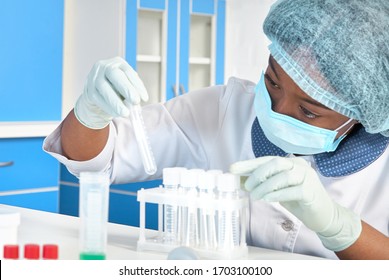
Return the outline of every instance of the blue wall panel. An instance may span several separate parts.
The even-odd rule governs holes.
[[[14,161],[13,165],[0,168],[0,189],[1,191],[48,187],[58,186],[59,170],[59,164],[56,159],[43,151],[42,148],[43,138],[10,138],[8,139],[0,139],[0,161],[3,162]]]
[[[51,191],[47,192],[42,192],[23,194],[19,194],[3,196],[0,196],[0,204],[6,204],[21,207],[28,208],[45,211],[51,212],[58,213],[58,191]]]
[[[136,70],[136,65],[137,43],[137,25],[138,17],[137,0],[127,0],[126,5],[126,29],[125,52],[125,58],[128,63]]]
[[[183,85],[186,92],[188,91],[189,77],[189,54],[190,32],[190,4],[188,0],[182,0],[180,10],[181,15],[180,18],[180,39],[179,37],[180,43],[180,77],[179,79],[181,84]]]
[[[35,1],[25,1],[3,0],[0,7],[0,87],[0,121],[38,121],[61,120],[62,66],[64,1],[41,0]]]
[[[218,84],[224,84],[224,76],[225,54],[225,21],[226,5],[225,0],[219,0],[217,6],[217,20],[216,27],[217,31],[216,44],[216,72],[215,83]]]
[[[165,0],[140,0],[140,8],[148,8],[153,9],[164,10],[165,8]]]
[[[196,13],[210,15],[214,15],[215,13],[215,1],[218,1],[216,0],[192,0],[192,13]]]

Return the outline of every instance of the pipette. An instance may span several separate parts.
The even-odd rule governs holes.
[[[141,110],[142,110],[140,104],[134,105],[128,101],[124,101],[130,112],[130,119],[132,123],[134,132],[138,146],[144,168],[145,172],[150,175],[155,174],[157,170],[156,164],[151,147],[144,123]]]

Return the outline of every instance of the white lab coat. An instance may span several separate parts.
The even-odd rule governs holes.
[[[157,174],[151,177],[144,173],[130,123],[127,119],[117,118],[110,125],[110,135],[106,147],[96,158],[83,162],[71,161],[61,155],[60,126],[44,141],[44,149],[68,167],[71,172],[78,175],[80,171],[91,170],[103,170],[111,172],[113,183],[121,183],[161,178],[162,167],[183,166],[190,168],[217,169],[228,170],[231,163],[254,158],[251,141],[251,129],[255,116],[253,105],[255,83],[231,77],[226,86],[219,86],[198,90],[173,99],[166,103],[149,105],[143,108],[143,115],[158,168]],[[349,176],[333,178],[319,176],[331,197],[340,204],[353,210],[365,221],[386,235],[389,236],[389,148],[378,159],[364,169]],[[295,217],[277,203],[269,203],[251,200],[248,231],[248,241],[250,245],[329,258],[336,258],[335,254],[323,247],[316,234],[309,230]],[[312,157],[306,155],[305,159],[311,162],[313,168],[317,168]]]

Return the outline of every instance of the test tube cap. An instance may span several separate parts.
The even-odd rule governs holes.
[[[163,171],[163,184],[166,185],[178,185],[180,182],[180,176],[181,168],[172,167],[170,168],[164,168]]]
[[[201,169],[188,169],[182,171],[181,176],[180,184],[185,188],[196,188],[198,185],[198,181],[199,175],[205,171]]]
[[[235,174],[229,173],[225,173],[217,175],[217,189],[220,191],[228,191],[230,192],[238,190],[240,187],[240,176]]]
[[[24,247],[24,258],[27,259],[39,259],[40,257],[40,246],[37,244],[25,244]]]
[[[209,170],[205,172],[200,174],[199,175],[199,181],[198,185],[199,189],[211,191],[215,188],[216,184],[216,179],[218,174],[222,174],[223,172],[220,170]]]
[[[3,250],[3,255],[4,259],[19,259],[19,245],[4,245]]]
[[[48,260],[53,259],[51,260],[58,259],[58,245],[54,244],[44,244],[43,247],[43,259],[47,259]]]
[[[103,172],[80,172],[80,184],[85,183],[89,184],[90,183],[94,183],[109,184],[109,176],[107,173]]]

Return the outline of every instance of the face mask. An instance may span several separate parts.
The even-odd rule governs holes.
[[[303,122],[286,115],[280,114],[272,111],[271,99],[265,84],[263,72],[261,78],[255,89],[255,97],[254,104],[257,117],[260,125],[267,139],[287,153],[294,154],[309,155],[334,151],[342,140],[344,139],[348,130],[340,137],[335,140],[337,134],[340,129],[352,121],[350,119],[344,124],[335,130],[330,130],[317,127]]]

